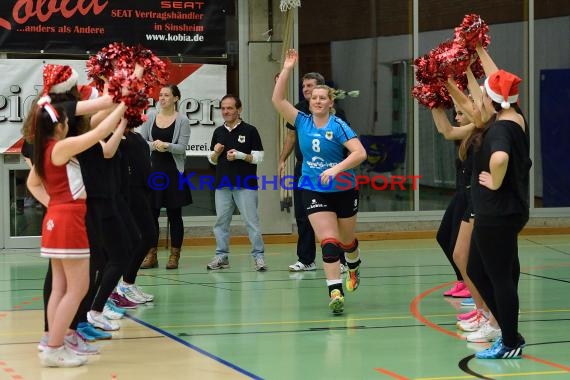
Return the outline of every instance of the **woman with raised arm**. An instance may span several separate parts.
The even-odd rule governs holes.
[[[67,137],[69,129],[65,107],[55,106],[49,103],[49,98],[41,98],[36,109],[29,115],[34,121],[28,124],[31,128],[26,135],[34,137],[34,165],[28,177],[28,186],[32,194],[48,208],[42,226],[41,256],[50,258],[53,274],[53,282],[47,310],[49,331],[48,336],[48,345],[40,355],[42,365],[52,367],[73,367],[85,364],[86,360],[64,346],[64,337],[89,286],[89,246],[85,226],[86,196],[79,165],[74,157],[107,136],[115,129],[127,107],[122,103],[96,128],[79,136]]]
[[[485,80],[481,106],[488,115],[496,111],[496,117],[486,125],[480,139],[475,141],[474,162],[472,181],[472,192],[475,220],[467,272],[497,321],[503,334],[491,347],[475,354],[478,359],[512,359],[521,357],[525,341],[518,331],[518,315],[519,309],[518,284],[520,273],[520,266],[518,254],[518,235],[529,219],[529,172],[531,165],[529,149],[529,135],[526,121],[517,105],[520,79],[514,74],[498,69]]]
[[[355,233],[359,197],[353,168],[361,164],[366,158],[366,152],[353,130],[343,121],[334,115],[334,94],[332,89],[324,85],[317,86],[313,89],[309,102],[311,113],[308,115],[298,110],[285,98],[286,84],[299,57],[295,50],[291,49],[287,51],[284,64],[275,86],[272,99],[274,106],[284,119],[296,128],[303,157],[302,174],[297,185],[302,189],[303,202],[316,236],[320,241],[329,298],[329,307],[335,315],[344,311],[344,294],[340,268],[340,256],[345,255],[349,269],[346,279],[346,290],[355,291],[359,285],[360,254]]]
[[[456,191],[451,200],[444,214],[436,235],[436,240],[444,252],[454,271],[457,280],[452,288],[443,293],[444,296],[460,298],[470,297],[470,294],[464,269],[457,266],[453,256],[461,223],[465,218],[465,212],[467,209],[467,190],[465,179],[466,168],[463,160],[456,158]],[[455,119],[458,124],[457,128],[452,126],[443,107],[433,108],[431,110],[433,119],[439,133],[447,140],[459,142],[468,137],[474,126],[455,105]],[[471,312],[469,317],[473,316]]]
[[[454,81],[450,79],[446,85],[456,105],[456,109],[468,118],[473,117],[477,120],[472,126],[479,125],[480,127],[470,128],[470,132],[462,138],[459,151],[459,158],[462,162],[461,181],[465,198],[465,211],[459,226],[459,230],[453,251],[453,259],[463,276],[475,307],[473,311],[458,315],[457,327],[461,330],[470,333],[466,335],[466,341],[482,343],[493,341],[501,336],[501,331],[496,321],[467,273],[467,269],[475,214],[474,215],[471,191],[471,181],[473,165],[473,143],[482,134],[484,124],[491,117],[489,113],[481,109],[475,105],[474,98],[481,99],[482,91],[469,67],[467,71],[468,85],[470,92],[469,98],[459,89]],[[437,121],[440,125],[443,121],[440,116]]]

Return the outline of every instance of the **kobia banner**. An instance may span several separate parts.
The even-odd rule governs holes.
[[[85,54],[88,50],[93,54],[109,43],[122,42],[128,45],[140,44],[161,56],[175,56],[226,57],[226,17],[233,17],[234,2],[230,0],[179,1],[159,0],[0,0],[0,51],[9,52],[31,52]]]
[[[187,155],[204,156],[208,153],[212,135],[215,128],[224,123],[220,111],[220,101],[227,91],[226,72],[228,68],[224,65],[202,64],[168,64],[169,82],[177,85],[181,92],[181,98],[178,104],[178,110],[183,113],[190,119],[191,131],[190,139],[187,149]],[[42,60],[30,59],[22,60],[14,59],[10,60],[0,59],[0,90],[0,153],[19,153],[23,141],[21,132],[23,121],[30,109],[32,102],[42,91],[42,73],[43,65],[47,63],[59,64],[72,66],[79,74],[79,84],[86,84],[85,61],[75,60]],[[149,99],[152,105],[149,111],[154,109],[154,99]]]

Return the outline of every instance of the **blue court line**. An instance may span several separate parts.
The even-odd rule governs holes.
[[[168,332],[146,322],[134,317],[130,316],[127,313],[125,316],[130,319],[146,327],[172,339],[183,345],[188,347],[208,357],[233,369],[253,379],[260,380],[264,379],[236,365],[210,353],[188,342],[183,340],[176,336]]]

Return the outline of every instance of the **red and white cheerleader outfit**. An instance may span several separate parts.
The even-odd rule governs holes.
[[[52,163],[51,155],[57,140],[49,139],[44,154],[44,170],[45,176],[44,185],[50,198],[46,214],[43,220],[41,244],[41,256],[56,259],[72,259],[89,258],[90,252],[85,223],[86,206],[85,199],[78,198],[85,193],[85,189],[79,164],[74,157],[64,165],[57,166]]]

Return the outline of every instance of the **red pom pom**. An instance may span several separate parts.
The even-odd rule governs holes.
[[[466,79],[457,79],[464,76],[470,62],[471,56],[467,50],[456,44],[451,39],[442,43],[425,55],[418,58],[413,62],[416,67],[416,78],[418,82],[428,85],[441,85],[450,77],[455,77],[460,84],[461,88],[466,88]],[[461,85],[465,81],[465,86]]]
[[[108,92],[116,103],[123,101],[127,106],[125,114],[128,128],[133,128],[143,123],[145,119],[143,114],[149,105],[150,90],[154,87],[164,85],[168,76],[166,62],[154,55],[151,50],[145,48],[140,45],[133,47],[126,46],[122,43],[112,43],[90,58],[87,63],[88,75],[94,82],[96,87],[102,92],[106,80],[108,84]],[[142,78],[137,78],[134,73],[137,64],[143,68]],[[123,94],[128,91],[128,95]]]
[[[477,43],[481,43],[484,48],[490,43],[490,38],[488,34],[489,27],[479,15],[475,14],[470,14],[465,16],[460,26],[455,29],[455,36],[454,41],[459,45],[465,48],[471,52],[475,51]]]
[[[476,79],[484,78],[485,76],[484,70],[480,58],[478,57],[471,65],[471,69]]]
[[[460,76],[464,74],[470,62],[471,57],[468,50],[454,43],[454,41],[448,40],[436,47],[435,50],[436,59],[439,64],[439,70],[445,78]]]
[[[453,102],[447,90],[444,86],[440,85],[431,85],[419,84],[414,87],[412,91],[412,96],[417,99],[420,104],[430,109],[436,108],[442,106],[446,108],[450,108],[453,106]]]

